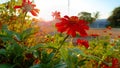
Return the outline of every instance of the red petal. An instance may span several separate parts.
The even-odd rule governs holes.
[[[27,2],[25,1],[27,0],[22,0],[23,3]]]
[[[69,16],[65,15],[67,16],[64,16],[65,19],[70,19]]]
[[[65,27],[59,27],[57,28],[58,32],[61,32],[62,33],[66,31],[68,29]]]
[[[76,33],[74,29],[70,28],[69,29],[67,32],[67,34],[72,36],[73,37],[77,36],[76,35]]]
[[[64,18],[60,18],[62,24],[68,25],[69,23],[69,21]]]
[[[32,4],[31,3],[32,7],[36,7],[36,4]]]
[[[89,46],[88,42],[86,41],[85,40],[84,45],[87,49]]]
[[[21,8],[23,7],[21,6],[15,6],[14,9]]]
[[[33,16],[37,16],[37,13],[33,10],[30,11]]]
[[[58,27],[64,26],[65,24],[60,23],[56,23],[55,26]]]
[[[24,6],[26,4],[26,0],[22,0],[22,5]]]
[[[117,58],[112,58],[112,68],[118,68],[119,66],[118,67],[119,63],[119,62]]]
[[[36,12],[39,13],[40,10],[38,9],[32,9]]]
[[[30,0],[27,0],[28,3],[31,3]]]
[[[87,32],[85,30],[81,30],[80,32],[79,30],[80,35],[83,37],[87,36]]]
[[[82,45],[84,45],[87,49],[89,46],[88,41],[86,40],[77,39],[77,44]]]
[[[60,31],[61,33],[66,31],[67,30],[67,26],[64,25],[66,24],[60,23],[56,23],[55,25],[59,33]]]

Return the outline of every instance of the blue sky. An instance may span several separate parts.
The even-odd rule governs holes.
[[[68,15],[73,16],[71,15],[76,15],[80,12],[85,11],[93,13],[99,11],[100,13],[100,18],[105,18],[110,17],[108,16],[112,14],[111,13],[113,10],[115,8],[119,6],[120,6],[120,0],[69,0],[70,1],[69,14],[68,12],[68,0],[35,0],[34,1],[36,4],[38,9],[39,7],[40,11],[40,12],[38,17],[41,18],[43,18],[47,20],[51,20],[52,18],[51,13],[57,10],[58,11],[60,11],[62,16],[70,14]],[[4,2],[9,0],[0,0],[0,2]]]

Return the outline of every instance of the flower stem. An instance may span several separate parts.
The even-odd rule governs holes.
[[[62,47],[65,41],[69,36],[68,34],[63,40],[60,45],[57,49],[54,55],[51,60],[57,55],[59,51]]]
[[[27,12],[25,12],[23,17],[22,18],[21,27],[21,31],[24,30],[24,26],[25,18],[27,14]]]

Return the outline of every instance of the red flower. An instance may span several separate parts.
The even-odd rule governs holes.
[[[119,66],[118,62],[119,63],[117,58],[112,58],[112,68],[119,68],[118,64]]]
[[[32,12],[30,13],[34,16],[37,16],[38,12],[39,14],[39,9],[37,9],[33,8],[37,6],[28,0],[22,0],[22,5],[20,6],[15,6],[14,9],[21,8],[23,9],[23,12]]]
[[[110,26],[108,26],[107,29],[111,30],[113,28]]]
[[[92,34],[89,36],[97,37],[100,35],[98,34]]]
[[[60,12],[56,11],[54,12],[52,12],[52,14],[53,18],[57,19],[61,17],[60,14]]]
[[[77,32],[82,36],[87,36],[86,30],[90,29],[89,28],[87,25],[87,22],[83,20],[79,20],[77,16],[73,16],[69,17],[68,16],[64,16],[64,18],[60,18],[60,22],[56,23],[56,25],[55,25],[58,31],[59,32],[64,33],[62,32],[67,32],[67,34],[73,36],[71,37],[75,37],[76,36],[76,32]]]
[[[25,56],[28,60],[29,59],[33,58],[33,54],[29,53],[25,54]]]
[[[84,45],[87,49],[89,46],[88,41],[86,40],[77,39],[77,44],[82,45]]]
[[[104,68],[120,68],[119,66],[119,62],[118,59],[113,57],[112,60],[112,66],[109,66],[105,64],[101,64],[101,67]]]
[[[120,35],[117,37],[120,38]]]
[[[105,33],[107,33],[107,30],[102,31]]]
[[[112,33],[109,33],[109,35],[112,35]]]
[[[39,59],[35,59],[34,64],[39,64],[40,62],[40,60]]]

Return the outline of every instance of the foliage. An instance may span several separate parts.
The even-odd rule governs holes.
[[[120,62],[120,53],[119,55],[120,47],[120,39],[116,39],[115,41],[110,41],[112,40],[108,37],[106,37],[100,38],[98,35],[91,39],[92,40],[85,41],[87,40],[78,39],[78,41],[73,43],[70,39],[72,38],[76,38],[76,34],[79,33],[78,35],[81,35],[78,37],[84,36],[82,37],[87,36],[87,32],[85,31],[89,28],[84,20],[79,20],[78,17],[74,16],[68,17],[70,16],[60,17],[59,19],[60,21],[55,24],[56,27],[58,32],[55,32],[54,35],[50,35],[38,36],[35,34],[39,33],[38,28],[39,27],[36,28],[36,24],[31,22],[33,22],[27,14],[27,10],[26,12],[21,11],[24,9],[22,8],[18,9],[18,10],[12,8],[17,5],[22,5],[20,4],[16,4],[21,0],[15,1],[16,0],[12,0],[8,2],[0,5],[2,5],[0,12],[0,21],[1,25],[0,32],[0,68],[88,68],[86,67],[95,68],[103,68],[107,67],[108,68],[119,68]],[[7,5],[10,3],[9,7],[6,8],[5,6]],[[22,0],[25,1],[30,1],[28,0]],[[79,28],[78,30],[76,27],[76,26]],[[110,26],[109,29],[111,29]],[[72,40],[75,41],[77,40]]]
[[[113,11],[111,15],[111,16],[108,17],[108,21],[110,21],[110,24],[109,25],[113,27],[119,28],[120,26],[120,7],[116,7]]]
[[[22,68],[22,66],[28,68],[29,65],[30,67],[31,63],[32,65],[33,59],[30,59],[35,57],[32,56],[32,52],[34,51],[29,52],[29,48],[30,50],[31,48],[25,46],[25,42],[24,40],[28,38],[28,37],[32,32],[31,28],[30,30],[29,28],[29,35],[27,30],[24,31],[20,34],[17,33],[13,31],[8,30],[6,26],[4,26],[2,30],[0,31],[2,31],[0,35],[0,37],[3,42],[1,46],[3,47],[1,48],[0,49],[0,58],[1,56],[0,60],[1,66],[4,65],[8,66],[9,64],[11,68],[17,68],[15,67]]]
[[[78,15],[79,19],[86,20],[88,23],[89,21],[89,24],[94,22],[99,16],[99,12],[94,13],[92,17],[92,14],[88,12],[82,12],[78,13]]]

